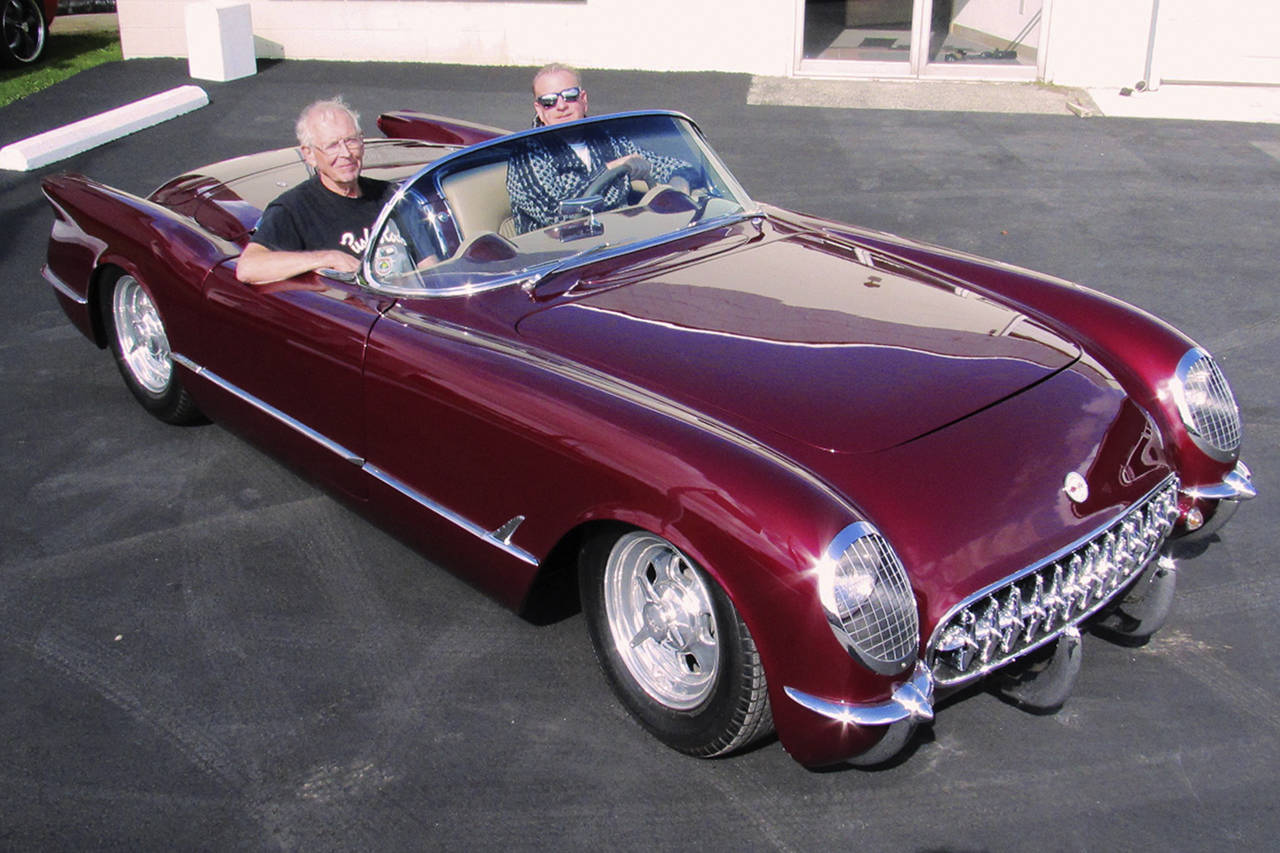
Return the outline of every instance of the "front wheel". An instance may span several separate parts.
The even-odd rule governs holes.
[[[148,292],[135,277],[123,273],[103,289],[103,316],[109,331],[112,351],[126,385],[138,401],[150,412],[162,421],[175,424],[187,424],[202,421],[202,416],[175,373],[165,326]]]
[[[639,723],[673,749],[703,758],[723,755],[746,746],[773,729],[763,667],[750,632],[723,590],[669,541],[645,531],[614,532],[593,537],[580,552],[581,599],[596,655],[615,693]]]

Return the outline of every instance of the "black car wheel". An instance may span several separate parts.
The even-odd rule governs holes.
[[[580,554],[581,598],[596,655],[613,689],[630,713],[648,730],[671,747],[688,754],[704,757],[722,755],[744,747],[773,729],[762,663],[747,627],[722,589],[669,541],[643,530],[612,531],[590,539]]]
[[[42,8],[37,0],[0,0],[0,65],[18,66],[35,62],[43,52],[47,35],[47,26]]]
[[[123,274],[103,288],[103,316],[110,333],[111,348],[124,381],[137,400],[149,411],[162,421],[175,424],[199,423],[203,418],[175,373],[164,323],[148,292],[137,279],[130,275]]]

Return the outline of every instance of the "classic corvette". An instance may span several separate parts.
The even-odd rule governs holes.
[[[761,204],[748,197],[687,116],[657,111],[614,115],[512,134],[413,112],[385,113],[379,124],[390,138],[368,141],[365,173],[397,184],[370,235],[359,274],[311,274],[265,287],[237,282],[234,267],[267,202],[307,176],[295,148],[228,160],[172,179],[144,199],[73,174],[45,179],[54,219],[44,274],[72,322],[100,348],[111,347],[127,388],[148,411],[171,423],[209,417],[262,444],[511,608],[527,613],[581,610],[601,668],[626,709],[662,742],[693,756],[738,751],[771,732],[804,765],[882,763],[898,753],[944,695],[980,680],[1015,704],[1050,711],[1066,700],[1081,662],[1081,631],[1140,644],[1164,623],[1174,591],[1179,542],[1209,536],[1255,488],[1239,454],[1242,427],[1234,396],[1212,356],[1159,319],[1096,291],[989,260]],[[560,207],[560,221],[518,234],[505,181],[510,158],[550,134],[608,134],[684,164],[682,183],[632,184],[619,205],[604,203],[609,171]]]

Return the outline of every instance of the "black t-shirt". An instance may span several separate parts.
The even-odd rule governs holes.
[[[324,249],[342,249],[360,258],[370,238],[370,230],[383,206],[391,187],[387,182],[361,176],[359,180],[362,195],[358,199],[342,196],[327,189],[316,175],[285,193],[269,204],[251,241],[270,249],[289,251],[312,251]]]

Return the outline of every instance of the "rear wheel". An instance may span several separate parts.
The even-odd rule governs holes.
[[[723,755],[745,746],[773,729],[762,663],[748,629],[723,590],[670,542],[646,531],[613,531],[590,539],[580,554],[581,598],[596,655],[614,691],[632,715],[661,741],[684,753],[704,757]]]
[[[43,52],[47,35],[47,23],[38,0],[0,0],[0,66],[19,66],[35,62]]]
[[[112,351],[126,385],[138,401],[150,412],[162,421],[175,424],[198,423],[203,417],[176,375],[164,323],[148,292],[135,277],[123,273],[103,289],[103,316],[109,331]]]

